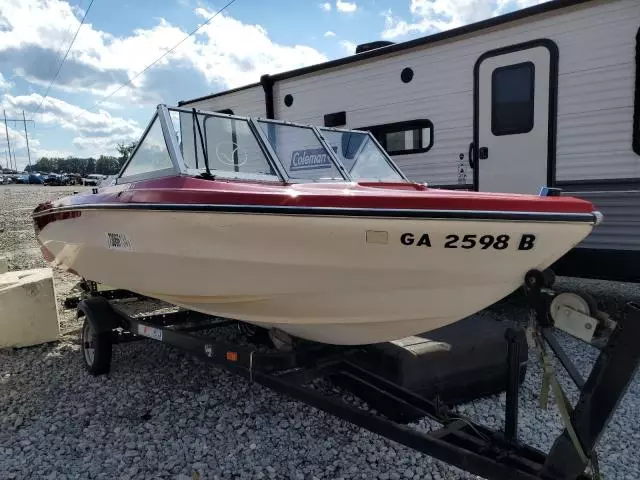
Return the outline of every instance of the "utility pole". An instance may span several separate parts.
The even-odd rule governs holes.
[[[4,117],[5,129],[7,141],[9,155],[9,159],[11,162],[11,152],[10,141],[8,131],[6,114],[6,110],[3,109]],[[12,168],[9,164],[8,168],[10,169]]]
[[[24,110],[22,113],[22,119],[7,119],[6,114],[6,110],[3,109],[5,128],[7,139],[8,150],[10,163],[11,163],[11,159],[13,158],[13,166],[8,167],[16,171],[17,171],[17,167],[16,154],[15,147],[13,152],[13,156],[12,158],[11,152],[10,140],[8,130],[7,122],[11,121],[14,122],[20,122],[24,124],[25,136],[27,145],[28,159],[29,165],[31,165],[30,158],[30,151],[27,130],[26,126],[27,122],[32,122],[35,126],[35,122],[32,120],[25,120]]]
[[[26,143],[28,156],[28,160],[29,170],[31,170],[30,151],[29,147],[29,143],[25,117],[24,110],[22,110],[23,121],[25,134]]]

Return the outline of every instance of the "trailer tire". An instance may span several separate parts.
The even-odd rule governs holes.
[[[81,315],[84,317],[81,338],[81,350],[85,366],[88,372],[95,376],[106,374],[110,371],[112,356],[112,340],[110,331],[96,333],[86,315]]]

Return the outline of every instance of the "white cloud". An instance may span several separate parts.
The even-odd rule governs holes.
[[[347,54],[351,55],[355,53],[355,50],[357,45],[353,42],[352,42],[344,40],[340,41],[340,44],[343,48]]]
[[[311,47],[299,44],[287,45],[274,42],[262,25],[245,23],[223,13],[181,44],[177,49],[93,111],[94,103],[130,79],[185,37],[188,32],[160,18],[152,27],[137,29],[125,36],[118,36],[98,29],[89,21],[82,26],[55,85],[36,119],[39,125],[57,125],[74,135],[72,144],[83,149],[83,155],[112,153],[115,143],[137,138],[141,130],[136,122],[109,114],[121,107],[148,107],[194,97],[225,88],[230,88],[257,81],[262,74],[278,72],[325,61],[325,55]],[[61,0],[2,0],[0,11],[0,69],[5,75],[0,77],[0,89],[7,87],[5,76],[20,77],[33,85],[40,94],[4,97],[17,108],[30,112],[36,112],[45,89],[55,74],[60,58],[79,24],[83,12]],[[88,111],[55,97],[61,91],[84,95],[83,105],[92,111]],[[199,6],[193,11],[203,22],[216,12]]]
[[[331,11],[332,7],[331,3],[327,2],[323,3],[320,6],[323,10],[328,12]]]
[[[77,155],[78,154],[67,150],[47,149],[35,148],[31,148],[31,155],[32,163],[43,157],[54,158],[65,158],[69,156]]]
[[[142,133],[142,129],[137,122],[114,116],[104,110],[92,112],[54,97],[50,97],[43,107],[42,114],[38,118],[36,132],[40,129],[57,128],[69,131],[74,137],[71,143],[82,150],[82,154],[87,156],[105,154],[114,154],[117,143],[137,140]],[[19,96],[5,95],[4,100],[7,105],[7,115],[16,115],[23,110],[34,111],[42,100],[42,96],[33,92],[32,94]]]
[[[328,38],[329,37],[334,37],[337,35],[332,31],[327,31],[326,33],[325,31],[324,37]]]
[[[300,45],[286,46],[275,43],[271,40],[265,28],[259,25],[247,25],[229,16],[222,15],[201,30],[206,37],[206,42],[197,45],[189,52],[184,54],[200,69],[210,81],[221,81],[230,86],[236,86],[259,80],[260,74],[276,72],[322,62],[326,60],[326,56],[311,47]],[[201,8],[196,10],[197,14],[204,18],[209,17],[214,13]]]
[[[429,34],[458,27],[464,25],[500,15],[515,10],[546,2],[547,0],[411,0],[409,9],[412,16],[411,22],[393,14],[390,9],[382,13],[385,18],[385,27],[381,36],[385,39],[392,39],[412,34]]]
[[[7,128],[9,135],[10,143],[12,154],[17,152],[19,150],[25,149],[26,153],[26,142],[22,128],[22,124],[15,122],[7,122]],[[7,150],[7,145],[5,129],[4,125],[1,125],[0,132],[0,147],[4,153],[0,153],[0,160],[4,166],[4,160],[5,150]]]
[[[287,46],[273,42],[264,27],[256,24],[246,24],[228,15],[221,14],[159,62],[156,67],[168,67],[177,62],[192,69],[211,87],[233,87],[259,80],[260,75],[294,68],[324,61],[326,57],[315,49],[302,45]],[[89,92],[99,97],[131,78],[143,68],[185,37],[187,32],[161,18],[152,28],[134,30],[131,35],[119,37],[97,29],[90,22],[82,26],[54,89],[76,92]],[[53,76],[60,58],[55,48],[68,42],[68,32],[77,29],[80,19],[69,4],[60,0],[4,0],[0,16],[0,63],[12,68],[15,74],[34,84],[45,87]],[[157,71],[155,67],[132,82],[134,88],[123,88],[115,98],[137,101],[143,99],[152,100],[141,87],[145,86]],[[197,16],[206,20],[215,12],[201,7],[194,10]]]
[[[524,8],[543,3],[551,0],[512,0],[511,2],[508,0],[502,0],[500,1],[503,10],[515,10]],[[510,8],[510,3],[512,3],[514,8]]]
[[[6,90],[10,89],[13,85],[10,81],[6,80],[1,72],[0,73],[0,90]]]
[[[356,11],[357,9],[357,5],[355,2],[351,2],[340,0],[336,0],[336,10],[345,13],[352,13]]]
[[[9,122],[7,130],[9,135],[11,150],[11,160],[9,163],[6,136],[4,125],[0,129],[0,167],[5,168],[13,168],[14,164],[17,166],[17,170],[22,171],[27,164],[29,160],[26,140],[22,124],[18,122]],[[42,155],[43,149],[41,149],[39,140],[33,137],[33,130],[31,127],[28,132],[31,158],[33,163]],[[12,118],[14,116],[12,111]]]

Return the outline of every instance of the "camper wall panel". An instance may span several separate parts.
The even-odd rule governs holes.
[[[640,176],[636,168],[640,161],[640,157],[632,158],[630,151],[630,133],[628,125],[632,112],[632,107],[623,107],[618,110],[607,110],[600,112],[587,112],[559,117],[558,155],[557,174],[558,181],[569,180],[596,180],[605,178],[631,178]],[[623,118],[626,111],[627,118]]]
[[[325,113],[341,109],[346,111],[347,127],[355,128],[428,118],[434,125],[434,144],[427,153],[399,155],[393,157],[403,171],[413,179],[419,181],[428,181],[434,184],[452,184],[458,181],[457,163],[459,154],[467,151],[467,147],[461,147],[461,139],[470,139],[472,135],[472,118],[469,111],[472,96],[470,79],[465,79],[462,73],[466,64],[444,65],[440,77],[421,77],[418,72],[409,84],[402,83],[399,77],[400,70],[394,66],[371,75],[364,72],[342,72],[353,79],[354,85],[346,88],[339,78],[326,77],[326,83],[311,81],[309,85],[296,83],[290,84],[293,88],[316,89],[316,93],[308,94],[301,92],[293,93],[295,101],[291,107],[284,106],[282,99],[287,92],[286,81],[277,83],[275,89],[276,117],[305,123],[322,123]],[[402,92],[386,91],[381,95],[381,85],[396,85]],[[448,95],[437,95],[436,90],[448,89]]]
[[[640,158],[632,151],[633,101],[635,66],[635,35],[640,24],[640,3],[636,3],[634,8],[628,10],[624,16],[612,15],[603,18],[602,25],[593,25],[582,34],[574,32],[560,33],[557,38],[560,49],[557,160],[557,180],[632,178],[640,176]]]
[[[351,64],[277,81],[274,87],[275,118],[322,124],[325,113],[346,110],[347,126],[352,128],[426,118],[434,123],[435,143],[425,154],[398,156],[393,157],[410,178],[435,184],[458,184],[461,163],[468,167],[467,154],[472,135],[473,89],[473,67],[479,56],[490,50],[540,38],[549,38],[558,44],[560,53],[559,80],[557,179],[640,177],[640,158],[631,150],[635,37],[640,21],[640,2],[633,0],[591,2],[432,44]],[[413,69],[415,78],[407,85],[400,80],[400,73],[405,66]],[[285,106],[284,97],[289,94],[295,99],[290,107]],[[606,160],[598,164],[597,157],[605,155]],[[523,156],[521,161],[541,161]]]
[[[579,197],[592,202],[604,215],[604,221],[599,225],[595,227],[593,231],[579,246],[586,248],[630,250],[640,251],[640,182],[636,190],[618,191],[572,191],[568,187],[564,194]]]
[[[264,96],[264,91],[262,86],[258,85],[251,88],[236,91],[191,103],[182,104],[184,108],[194,108],[212,111],[218,111],[226,109],[231,109],[235,115],[264,118],[266,116]]]
[[[467,157],[468,143],[458,152],[457,148],[461,145],[461,138],[472,138],[472,120],[467,111],[465,105],[469,99],[470,93],[462,95],[468,98],[454,103],[460,108],[454,109],[452,104],[448,109],[446,101],[433,101],[431,112],[435,118],[446,119],[446,124],[449,128],[440,127],[434,123],[434,144],[428,152],[423,154],[417,154],[397,155],[392,157],[405,174],[414,180],[436,185],[449,184],[457,184],[459,175],[459,164],[462,162],[469,184],[472,184],[472,171],[469,166]],[[370,125],[365,121],[373,119],[377,125],[392,123],[398,112],[390,112],[384,106],[365,110],[354,111],[347,114],[347,123],[350,128],[358,128]],[[423,108],[410,101],[402,103],[400,108],[409,118],[418,119]],[[313,116],[301,118],[292,118],[286,115],[284,119],[305,123],[315,123],[323,121],[321,117]],[[425,160],[429,160],[429,170],[425,169]],[[453,150],[455,158],[451,158]],[[458,159],[462,153],[463,159]]]

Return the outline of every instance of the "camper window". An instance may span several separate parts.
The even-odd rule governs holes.
[[[336,156],[348,172],[350,177],[357,181],[375,181],[404,182],[403,178],[388,161],[382,150],[376,144],[369,134],[360,132],[321,128],[320,131],[327,142],[334,150]]]
[[[493,134],[497,136],[527,133],[533,129],[534,121],[534,91],[535,67],[532,62],[526,62],[494,69],[492,76],[492,117],[491,122]]]
[[[398,155],[420,153],[426,152],[433,146],[434,138],[433,123],[429,120],[423,119],[404,122],[366,127],[361,129],[371,131],[381,145],[389,155]]]

